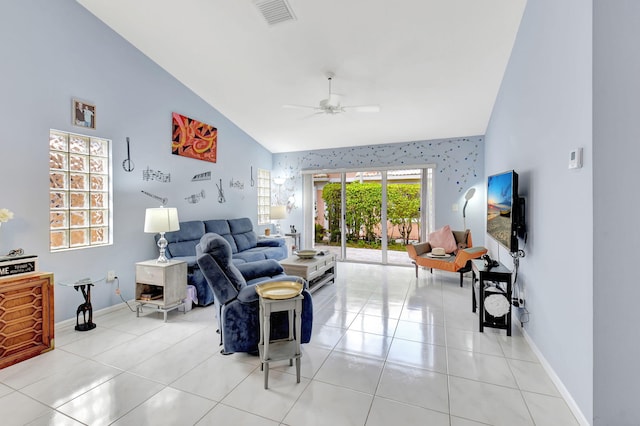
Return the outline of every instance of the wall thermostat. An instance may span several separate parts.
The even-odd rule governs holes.
[[[569,169],[577,169],[582,167],[583,148],[577,148],[570,151],[569,165]]]

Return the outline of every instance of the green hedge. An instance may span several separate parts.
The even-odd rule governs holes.
[[[380,238],[379,232],[381,221],[382,189],[381,182],[354,182],[346,184],[346,206],[345,217],[347,237],[348,242],[365,242],[372,245]],[[387,188],[387,220],[397,228],[404,243],[408,244],[410,235],[414,225],[419,227],[420,209],[420,184],[389,184]],[[328,229],[330,236],[330,242],[340,242],[340,225],[341,183],[329,183],[323,187],[323,197],[325,204],[325,218],[328,223]],[[390,239],[394,239],[394,235],[390,235]]]

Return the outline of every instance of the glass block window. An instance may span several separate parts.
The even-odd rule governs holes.
[[[94,246],[107,245],[112,243],[112,232],[111,217],[112,213],[111,162],[110,140],[51,130],[49,142],[50,164],[50,251],[55,252],[61,250]]]
[[[265,225],[270,223],[270,180],[270,170],[258,169],[257,180],[257,195],[258,217],[258,225]]]

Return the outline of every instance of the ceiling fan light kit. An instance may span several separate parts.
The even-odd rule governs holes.
[[[330,72],[327,75],[329,89],[327,98],[320,101],[318,106],[298,105],[291,104],[283,105],[284,108],[303,109],[311,109],[316,110],[318,114],[334,115],[350,111],[361,112],[380,112],[380,105],[343,106],[341,102],[342,100],[342,96],[332,92],[332,88],[331,86],[334,73]]]

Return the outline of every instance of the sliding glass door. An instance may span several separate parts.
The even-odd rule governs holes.
[[[342,171],[313,173],[308,196],[313,197],[314,240],[316,248],[333,252],[342,260],[389,264],[410,264],[405,245],[419,241],[429,227],[431,206],[431,173],[429,168],[419,169],[411,169]]]
[[[345,173],[345,190],[346,200],[344,214],[345,251],[346,255],[345,260],[378,263],[382,263],[382,237],[383,233],[381,228],[382,218],[382,171],[371,170]]]
[[[386,235],[386,263],[393,264],[404,264],[408,263],[405,245],[420,241],[420,232],[423,221],[422,216],[422,169],[408,169],[404,170],[390,170],[386,172],[386,222],[387,226]]]

